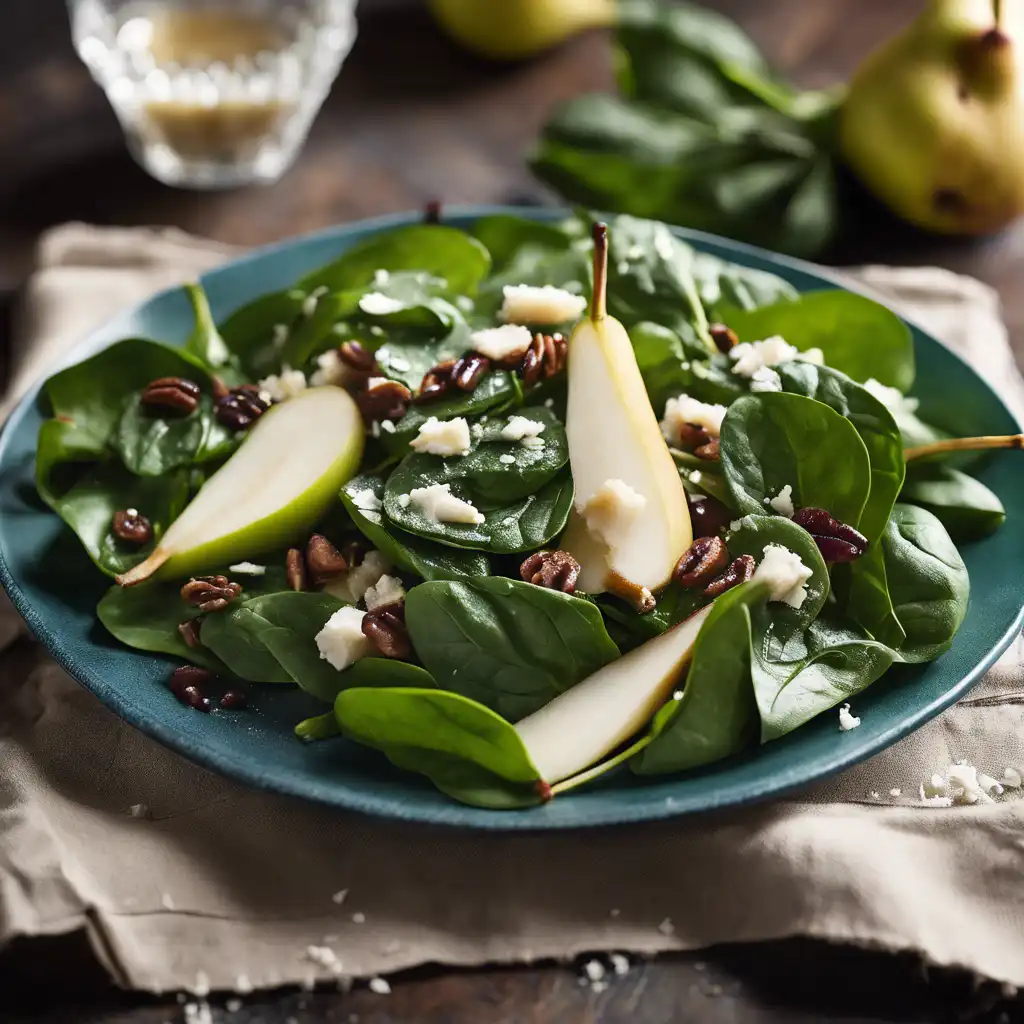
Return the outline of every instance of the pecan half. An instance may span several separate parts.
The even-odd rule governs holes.
[[[185,665],[174,670],[169,681],[169,687],[178,700],[196,710],[209,713],[211,707],[209,699],[204,696],[201,686],[213,678],[213,673],[197,666]]]
[[[236,431],[246,429],[268,409],[270,405],[262,398],[256,385],[245,384],[232,389],[225,395],[217,400],[215,406],[215,415],[218,421],[229,429]]]
[[[520,575],[524,581],[549,589],[557,590],[570,595],[574,593],[581,568],[576,559],[570,553],[560,550],[537,552],[527,557],[520,566]]]
[[[747,581],[752,578],[756,567],[755,559],[749,553],[738,557],[731,563],[725,571],[704,588],[703,593],[709,597],[717,597],[736,586]]]
[[[201,612],[214,612],[222,610],[242,593],[242,586],[222,575],[193,577],[181,587],[181,596],[186,602],[199,608]]]
[[[214,375],[212,378],[212,390],[214,399],[218,400],[229,394],[229,389],[219,376]]]
[[[447,393],[452,382],[452,372],[456,365],[456,360],[450,359],[439,363],[426,372],[423,378],[415,400],[416,404],[423,404],[437,400]]]
[[[722,353],[727,353],[738,344],[738,337],[735,332],[726,325],[722,323],[713,323],[708,326],[709,334],[717,349]]]
[[[411,656],[412,648],[404,618],[404,599],[387,605],[380,606],[365,613],[362,622],[362,632],[373,644],[381,656],[388,658],[403,659]]]
[[[377,363],[373,353],[356,340],[350,340],[341,344],[338,349],[339,359],[350,369],[362,373],[370,374],[377,369]]]
[[[399,420],[405,415],[411,396],[410,390],[402,384],[395,381],[386,380],[360,391],[356,396],[356,401],[364,420],[368,424],[385,420]]]
[[[733,517],[729,509],[720,501],[710,496],[700,497],[688,495],[687,497],[694,537],[703,537],[716,535],[727,526]]]
[[[286,580],[291,590],[298,592],[309,590],[307,569],[302,552],[297,548],[290,548],[286,555]]]
[[[115,536],[122,541],[137,545],[143,545],[152,539],[153,533],[151,522],[134,507],[114,512],[111,529]]]
[[[468,353],[456,361],[451,370],[449,378],[451,384],[460,391],[467,392],[473,392],[483,376],[489,370],[490,362],[488,358],[477,353]]]
[[[729,560],[728,550],[723,540],[717,536],[704,536],[696,539],[685,553],[679,559],[673,573],[673,579],[686,589],[690,589],[705,586],[727,567]]]
[[[692,450],[710,443],[712,439],[704,427],[693,423],[682,423],[679,427],[679,438],[681,446]]]
[[[567,341],[560,333],[549,335],[536,333],[530,345],[521,359],[519,371],[525,385],[530,386],[541,380],[548,380],[564,369],[567,359]]]
[[[834,518],[824,509],[812,507],[798,509],[792,520],[810,533],[826,562],[837,563],[854,561],[866,552],[868,545],[867,538],[854,528]]]
[[[713,437],[705,443],[695,448],[694,453],[697,457],[706,461],[720,461],[720,438]]]
[[[350,565],[342,553],[325,537],[319,534],[313,534],[308,541],[305,553],[305,564],[309,574],[316,585],[336,578],[346,572]]]
[[[148,410],[185,416],[193,412],[197,407],[200,394],[200,386],[189,380],[177,377],[166,377],[157,379],[148,384],[141,394],[141,402]]]

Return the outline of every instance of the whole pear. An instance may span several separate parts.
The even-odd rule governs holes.
[[[490,59],[513,60],[527,58],[553,46],[586,29],[613,24],[616,13],[615,0],[431,0],[431,7],[436,18],[446,31],[468,49]]]
[[[928,8],[914,23],[867,58],[855,74],[841,113],[840,136],[844,158],[866,185],[899,216],[926,229],[949,234],[980,234],[997,230],[1024,211],[1024,6],[1017,0],[988,0],[931,0]]]

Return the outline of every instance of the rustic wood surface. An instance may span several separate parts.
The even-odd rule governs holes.
[[[69,219],[128,224],[165,223],[234,243],[254,245],[335,222],[420,206],[431,197],[450,203],[543,201],[547,197],[522,161],[550,109],[562,99],[611,84],[609,50],[603,33],[591,33],[526,65],[495,66],[467,57],[437,32],[421,7],[364,14],[358,41],[295,169],[273,188],[195,194],[167,188],[149,179],[126,155],[116,121],[71,50],[60,0],[0,4],[0,289],[6,308],[30,269],[33,245],[41,230]],[[725,948],[637,965],[599,994],[577,983],[580,965],[456,972],[432,969],[401,976],[388,998],[366,992],[273,993],[247,997],[243,1009],[231,1014],[215,999],[213,1019],[238,1024],[584,1024],[698,1022],[742,1024],[847,1021],[1024,1021],[1024,1004],[998,986],[955,972],[926,972],[914,956],[892,956],[796,940]],[[80,936],[16,942],[0,955],[0,1021],[105,1024],[162,1024],[183,1019],[175,1000],[114,992]],[[818,87],[845,78],[868,49],[913,17],[923,0],[716,0],[712,5],[736,17],[796,81]],[[976,275],[999,289],[1018,356],[1024,355],[1024,229],[1016,227],[993,239],[973,242],[937,240],[899,226],[868,205],[871,228],[856,248],[836,255],[840,261],[935,263]]]

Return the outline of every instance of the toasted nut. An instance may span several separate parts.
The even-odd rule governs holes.
[[[707,461],[720,461],[720,439],[713,436],[710,440],[694,449],[694,453],[697,457]]]
[[[188,603],[197,607],[203,612],[214,612],[222,610],[242,593],[242,587],[238,583],[229,581],[224,575],[193,577],[181,587],[181,596]]]
[[[213,674],[207,670],[196,666],[186,665],[175,669],[171,676],[169,687],[178,700],[196,710],[210,712],[210,700],[203,695],[201,686],[213,678]]]
[[[722,353],[727,353],[738,344],[738,337],[734,331],[724,324],[720,323],[713,323],[708,326],[709,334],[717,349]]]
[[[405,415],[411,396],[409,389],[399,382],[388,380],[359,392],[356,397],[356,401],[364,420],[368,424],[385,420],[399,420]]]
[[[196,409],[200,394],[200,386],[189,380],[177,377],[165,377],[153,381],[142,391],[141,402],[148,410],[181,415],[188,415]]]
[[[226,384],[218,377],[214,375],[212,378],[212,386],[213,396],[216,401],[226,396],[230,393]]]
[[[370,549],[364,538],[360,537],[352,537],[343,542],[339,551],[341,555],[346,561],[350,568],[355,568],[362,564],[365,556]]]
[[[305,563],[309,574],[316,585],[338,577],[347,571],[350,564],[337,548],[324,536],[317,534],[313,534],[308,541],[305,554]]]
[[[851,561],[863,554],[868,548],[867,538],[854,528],[834,518],[824,508],[806,507],[798,510],[793,517],[793,521],[808,531],[814,538],[826,561]],[[834,539],[844,542],[848,547],[833,545],[822,546],[823,539]],[[850,556],[848,548],[852,548],[857,553]],[[840,556],[834,558],[830,555]]]
[[[679,428],[679,435],[681,446],[692,450],[710,443],[711,437],[703,427],[697,424],[689,423],[682,423]]]
[[[306,564],[301,551],[296,548],[290,548],[286,555],[286,577],[288,585],[293,591],[301,592],[309,589]]]
[[[130,508],[114,513],[111,530],[118,539],[136,545],[142,545],[152,539],[153,533],[150,521],[136,509]]]
[[[733,517],[729,509],[720,501],[710,496],[700,497],[688,495],[687,497],[694,537],[714,536],[727,526]]]
[[[219,703],[221,707],[227,710],[237,710],[244,709],[247,705],[248,699],[245,691],[238,689],[230,689],[221,696]]]
[[[558,590],[567,594],[573,594],[581,569],[580,565],[572,555],[562,550],[537,552],[527,557],[520,566],[520,575],[524,581],[549,589]]]
[[[374,645],[383,657],[401,659],[408,658],[412,652],[411,642],[404,621],[404,599],[390,604],[378,607],[365,613],[362,622],[362,632]]]
[[[456,361],[451,370],[449,380],[454,387],[464,392],[473,392],[483,376],[489,370],[490,362],[488,358],[476,353],[469,353]]]
[[[562,334],[545,335],[536,332],[530,345],[520,360],[519,371],[525,385],[530,386],[541,380],[545,380],[554,376],[564,368],[567,360],[567,342]]]
[[[845,563],[857,560],[865,552],[854,545],[837,537],[827,537],[811,534],[825,562],[830,563]]]
[[[269,405],[260,394],[256,385],[247,384],[235,388],[216,401],[215,408],[215,416],[221,424],[235,431],[246,429],[268,409]]]
[[[177,629],[183,640],[188,647],[193,649],[202,646],[200,636],[200,623],[198,618],[184,621],[178,625]]]
[[[350,369],[358,372],[368,374],[374,372],[377,368],[377,363],[374,354],[357,341],[350,340],[341,344],[338,350],[339,358]]]
[[[736,558],[723,573],[706,586],[703,591],[704,595],[714,598],[738,585],[751,579],[757,566],[754,559],[749,553]]]
[[[673,573],[673,579],[686,589],[702,587],[707,584],[725,569],[729,561],[728,550],[723,540],[717,536],[703,536],[696,539],[685,553],[679,559]]]
[[[452,383],[452,373],[456,365],[456,360],[450,359],[437,364],[424,375],[418,392],[415,399],[416,404],[423,404],[437,400],[447,393]]]

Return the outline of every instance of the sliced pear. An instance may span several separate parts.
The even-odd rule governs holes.
[[[147,559],[116,579],[123,586],[133,586],[154,576],[179,577],[246,558],[287,544],[309,529],[336,498],[341,486],[356,473],[362,456],[365,432],[358,408],[349,394],[337,387],[317,387],[275,407],[261,416],[235,454],[213,475],[170,527]]]
[[[681,677],[689,662],[699,632],[713,607],[713,602],[671,629],[605,666],[515,726],[533,763],[547,784],[553,784],[576,775],[598,762],[642,728],[680,685]]]
[[[606,314],[607,226],[598,223],[594,231],[594,289],[589,318],[579,322],[568,343],[568,389],[566,429],[576,500],[561,545],[581,563],[580,588],[588,593],[655,590],[668,582],[677,561],[693,540],[684,488],[650,403],[627,332],[619,322]],[[618,523],[609,507],[609,497],[622,490],[620,483],[643,501],[625,502]]]

